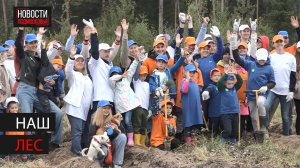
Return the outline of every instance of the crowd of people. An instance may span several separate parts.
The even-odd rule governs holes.
[[[7,40],[0,47],[0,112],[5,113],[39,113],[48,112],[55,113],[55,130],[51,133],[50,148],[53,149],[62,147],[62,133],[64,112],[60,109],[65,106],[65,112],[71,127],[71,152],[78,156],[82,156],[82,149],[89,147],[93,135],[106,135],[110,138],[111,147],[102,144],[102,152],[97,153],[97,158],[102,165],[107,163],[108,156],[112,155],[112,164],[116,167],[122,167],[124,160],[125,146],[153,147],[166,150],[166,140],[171,143],[170,148],[174,149],[184,143],[191,144],[202,139],[197,139],[197,135],[202,129],[209,130],[211,136],[220,138],[220,143],[228,143],[237,144],[240,136],[250,133],[256,138],[258,131],[268,140],[268,132],[272,118],[279,104],[282,118],[282,134],[288,136],[292,134],[292,112],[295,105],[297,114],[296,123],[296,134],[300,136],[300,29],[297,17],[291,16],[291,23],[297,34],[299,43],[289,44],[289,33],[283,30],[273,37],[271,43],[267,35],[257,36],[257,20],[250,20],[249,24],[240,24],[241,20],[234,20],[233,29],[227,31],[227,37],[222,39],[219,28],[215,26],[211,26],[209,34],[207,31],[210,19],[204,16],[199,32],[196,36],[191,15],[179,13],[179,26],[173,36],[166,34],[160,34],[155,37],[150,51],[146,53],[143,45],[128,37],[129,24],[124,18],[115,31],[115,39],[112,45],[103,42],[99,43],[100,38],[92,20],[83,20],[84,26],[82,43],[74,44],[79,31],[76,24],[71,25],[70,35],[65,45],[56,40],[46,43],[43,39],[44,33],[48,30],[40,27],[37,34],[31,33],[26,33],[24,28],[20,27],[15,40]],[[3,135],[15,135],[34,134],[33,132],[0,132]],[[68,62],[62,62],[62,50],[69,52]],[[120,49],[120,63],[118,67],[112,64]],[[187,24],[188,35],[184,37],[184,31]],[[22,154],[23,159],[30,157]],[[63,81],[68,81],[66,86]]]

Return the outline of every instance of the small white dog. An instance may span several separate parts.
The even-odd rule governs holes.
[[[107,145],[105,146],[110,147],[111,145],[107,143],[110,141],[108,136],[106,132],[105,131],[103,135],[94,135],[91,141],[89,148],[86,148],[82,149],[81,153],[83,157],[84,156],[87,157],[90,161],[94,161],[97,157],[98,152],[101,152],[103,156],[104,155],[105,155],[102,149],[100,148],[104,145]],[[86,155],[86,150],[88,150],[87,154]]]

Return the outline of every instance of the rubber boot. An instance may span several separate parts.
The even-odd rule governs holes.
[[[260,129],[264,134],[264,138],[267,138],[268,140],[268,132],[266,126],[267,123],[266,116],[261,116],[259,117],[260,121]]]
[[[253,119],[251,116],[251,121],[253,129],[253,133],[254,132],[258,131],[258,124],[257,126],[258,122],[257,124],[257,119]]]
[[[220,142],[221,144],[225,144],[226,143],[226,139],[222,137],[220,137]]]
[[[231,138],[231,143],[235,145],[237,144],[237,140],[238,139],[234,138],[232,140]]]
[[[147,136],[145,135],[141,135],[140,141],[140,145],[143,147],[147,148],[146,143]]]
[[[188,144],[192,142],[192,137],[190,136],[186,136],[184,137],[185,143],[187,143]]]
[[[141,145],[141,134],[134,134],[134,144],[139,145]]]
[[[133,136],[133,132],[129,133],[127,133],[127,137],[128,141],[127,142],[127,146],[131,146],[130,147],[134,146]]]

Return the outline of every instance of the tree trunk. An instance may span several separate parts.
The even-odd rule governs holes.
[[[221,0],[221,11],[223,14],[224,10],[224,0]]]
[[[159,33],[162,33],[163,31],[163,0],[159,0]]]
[[[215,17],[215,0],[211,0],[212,2],[212,13],[213,11],[212,15],[214,19]]]
[[[6,35],[7,37],[8,35],[8,29],[7,20],[6,9],[5,0],[2,0],[3,13],[4,25],[4,32]]]
[[[256,7],[257,7],[256,10],[256,19],[258,19],[258,14],[259,4],[259,0],[257,0]]]
[[[174,13],[174,27],[176,31],[177,23],[177,18],[178,12],[181,12],[177,10],[180,10],[178,9],[179,5],[179,0],[175,0],[174,10],[175,8]]]
[[[18,4],[18,0],[15,0],[15,6],[19,5]]]
[[[69,23],[70,21],[70,0],[67,0],[66,3],[66,18]]]
[[[29,1],[28,0],[24,0],[24,6],[29,6]]]

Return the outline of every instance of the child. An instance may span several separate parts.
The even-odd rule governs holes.
[[[49,98],[51,101],[51,92],[53,92],[53,87],[58,76],[57,73],[63,67],[63,63],[62,60],[56,62],[55,61],[53,65],[50,63],[48,58],[47,55],[45,47],[45,42],[42,43],[41,58],[41,69],[39,74],[38,77],[39,84],[37,92],[37,96],[41,105],[44,110],[43,112],[50,112],[50,107]],[[54,102],[56,102],[55,98],[53,101]],[[56,74],[56,78],[55,76]]]
[[[6,113],[17,113],[21,112],[19,110],[19,102],[16,97],[10,97],[6,99],[5,106],[4,106],[6,109]],[[5,135],[25,135],[25,132],[23,131],[7,131],[6,130]],[[27,160],[28,156],[31,156],[29,155],[25,155],[23,154],[21,158],[23,159],[21,160]]]
[[[170,68],[167,68],[168,58],[165,54],[160,54],[156,57],[156,61],[157,69],[154,70],[149,79],[150,89],[151,94],[150,101],[150,108],[153,114],[157,114],[159,102],[163,101],[163,92],[165,93],[169,93],[169,96],[172,102],[174,102],[174,98],[176,97],[176,87],[175,85],[169,86],[167,86],[168,81],[173,81],[172,75],[177,71],[184,62],[185,58],[186,57],[180,57],[176,64]]]
[[[131,65],[130,64],[129,70],[122,75],[122,71],[120,67],[116,66],[112,67],[109,72],[109,78],[112,89],[113,88],[115,96],[114,95],[114,100],[116,111],[121,113],[122,114],[124,119],[125,119],[125,128],[127,133],[128,141],[127,146],[134,146],[133,134],[132,119],[132,110],[133,110],[140,106],[140,104],[138,100],[130,86],[132,79],[137,67],[139,61],[138,60],[138,56],[136,56],[135,59]]]
[[[172,116],[172,114],[173,102],[169,100],[166,100],[161,103],[160,110],[161,108],[161,113],[159,113],[152,115],[152,128],[150,142],[151,146],[156,147],[162,150],[164,150],[164,141],[167,137],[166,136],[166,126],[167,124],[168,132],[168,137],[171,138],[171,149],[174,149],[178,147],[180,142],[178,139],[174,138],[174,136],[176,133],[176,120],[175,116]],[[166,121],[165,118],[165,113],[167,113],[168,118]],[[165,103],[167,107],[165,112]]]
[[[183,116],[184,134],[184,138],[186,143],[190,143],[192,141],[192,137],[191,132],[194,127],[203,124],[203,119],[201,113],[200,91],[199,86],[194,80],[194,75],[196,72],[196,67],[192,64],[190,64],[185,66],[185,79],[183,79],[180,86],[180,90],[182,94],[182,106]]]
[[[142,65],[139,70],[139,74],[136,73],[133,83],[134,84],[135,94],[141,106],[137,108],[137,109],[133,111],[132,121],[134,133],[134,141],[136,145],[140,145],[144,147],[146,147],[145,143],[146,141],[146,136],[147,130],[146,132],[147,126],[147,120],[149,103],[150,89],[149,85],[145,80],[148,74],[148,70],[146,66]],[[136,78],[137,75],[139,75],[137,80]]]
[[[255,131],[266,131],[266,112],[265,105],[267,94],[267,89],[272,89],[275,85],[274,71],[270,64],[268,60],[268,53],[266,49],[262,48],[256,51],[256,61],[248,61],[240,58],[236,50],[233,51],[233,55],[236,62],[238,64],[246,70],[248,71],[248,77],[247,90],[259,90],[258,100],[256,100],[256,96],[254,92],[247,93],[247,99],[250,110],[251,117],[253,129]],[[258,109],[261,130],[258,130],[257,119],[257,114],[256,109]]]
[[[220,107],[221,121],[223,129],[224,129],[221,136],[221,143],[224,143],[229,140],[234,144],[238,143],[237,142],[238,122],[238,120],[239,106],[237,94],[237,90],[239,90],[242,85],[242,79],[240,75],[238,74],[224,74],[221,78],[217,84],[217,87],[220,93],[221,100],[220,105]],[[235,80],[237,80],[236,84]]]
[[[216,86],[221,76],[221,71],[217,68],[213,69],[212,69],[210,73],[210,77],[212,82],[202,94],[203,101],[204,100],[208,100],[209,98],[208,107],[209,126],[209,130],[211,130],[213,136],[214,136],[220,133],[220,124],[221,126],[220,117],[220,104],[221,98],[218,90]]]

